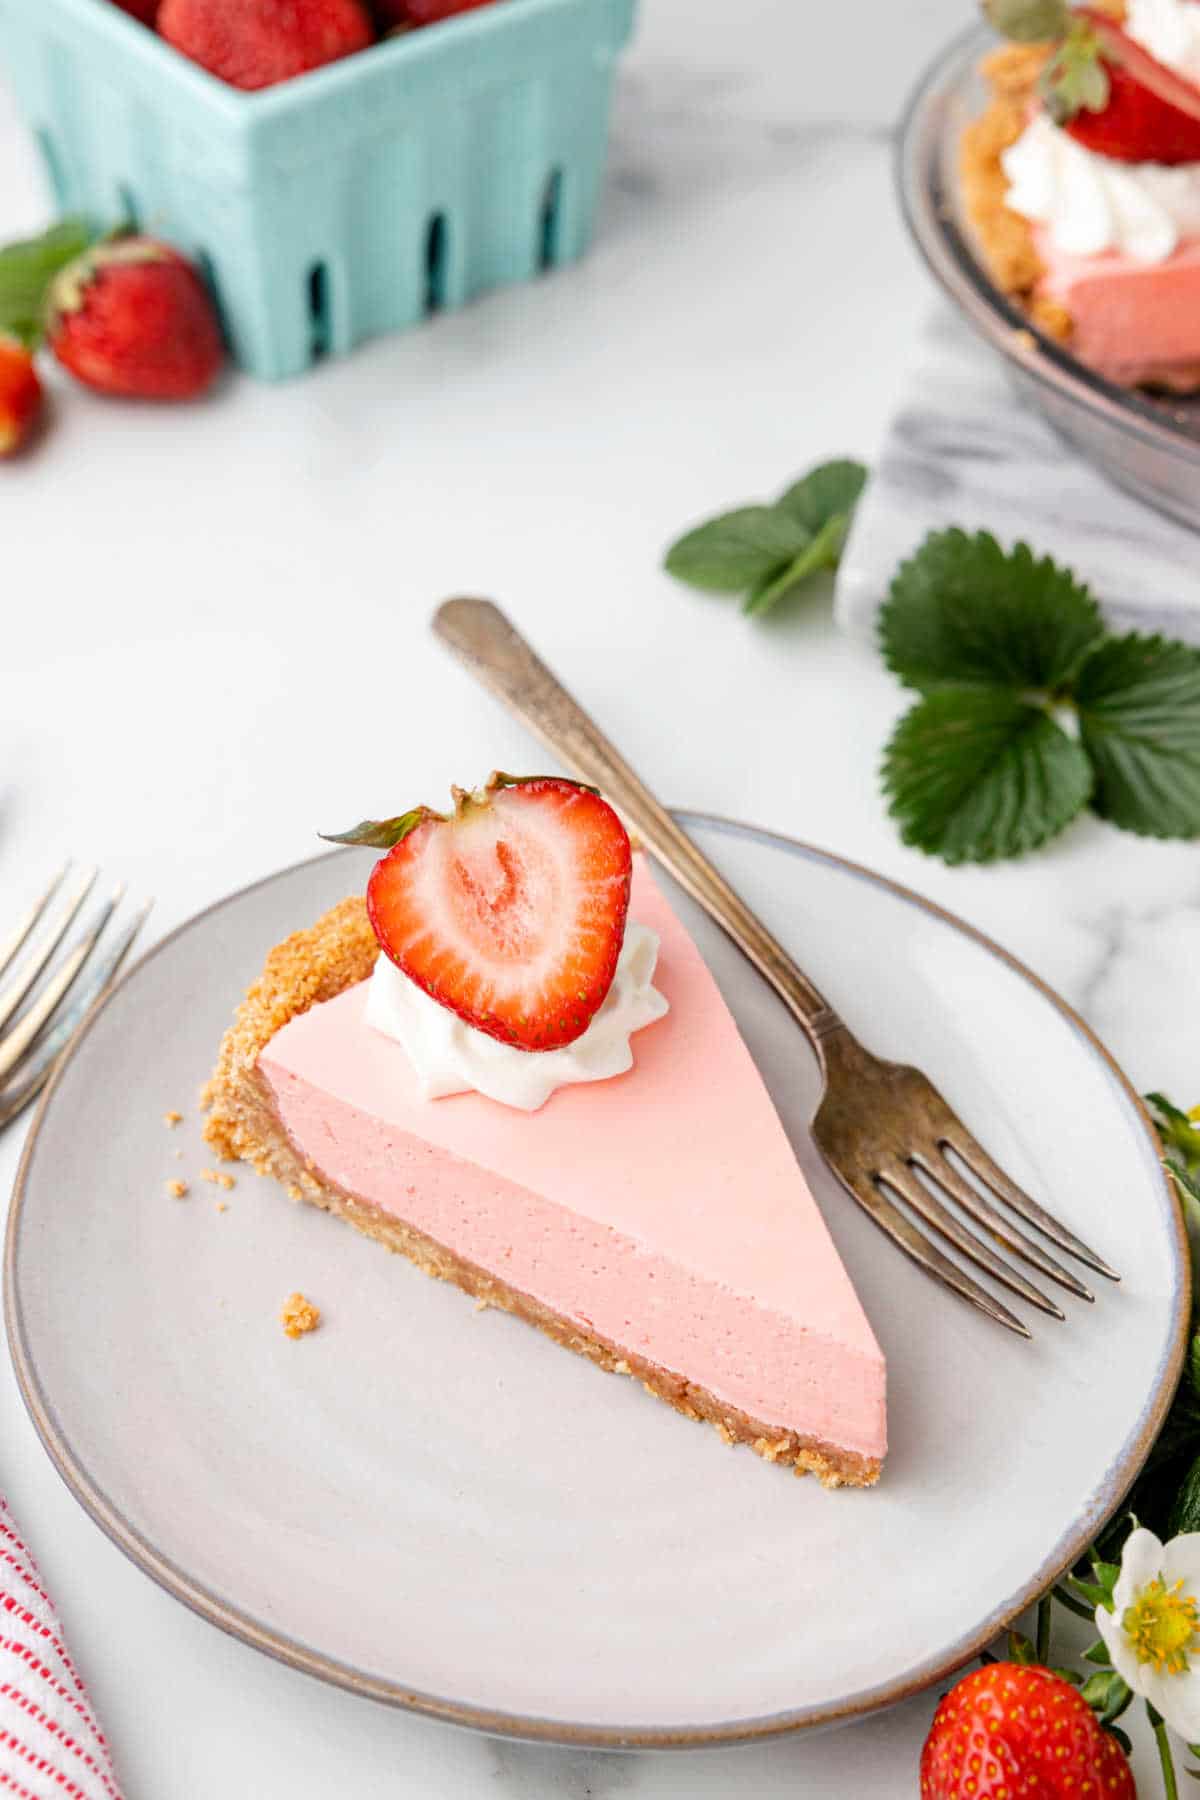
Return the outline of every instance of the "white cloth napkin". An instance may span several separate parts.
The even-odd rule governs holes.
[[[56,1610],[44,1589],[31,1554],[16,1529],[4,1499],[0,1498],[0,1797],[16,1796],[16,1800],[122,1800],[109,1753],[87,1694],[68,1654]]]
[[[876,614],[897,567],[933,528],[989,529],[1005,547],[1022,538],[1039,554],[1048,554],[1087,581],[1109,620],[1120,630],[1139,629],[1200,642],[1200,537],[1121,491],[1076,454],[1013,387],[1000,360],[951,317],[940,314],[920,343],[903,402],[892,420],[845,549],[837,582],[836,617],[851,634],[873,637]]]

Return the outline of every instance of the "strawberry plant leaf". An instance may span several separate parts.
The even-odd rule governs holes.
[[[1138,834],[1163,838],[1189,838],[1200,834],[1200,649],[1161,638],[1134,633],[1104,641],[1091,651],[1080,668],[1075,687],[1082,743],[1097,772],[1093,808],[1101,817]]]
[[[813,533],[792,515],[769,506],[749,506],[725,513],[698,526],[677,540],[666,553],[666,572],[693,587],[717,593],[740,593],[778,576],[807,546]]]
[[[1189,1467],[1181,1483],[1171,1510],[1168,1528],[1170,1536],[1200,1530],[1200,1454]]]
[[[847,525],[866,483],[868,471],[862,463],[852,459],[836,459],[820,464],[786,490],[777,503],[777,509],[791,515],[815,535],[836,517],[843,516]]]
[[[1187,1165],[1200,1168],[1200,1127],[1188,1113],[1176,1106],[1160,1092],[1151,1092],[1144,1096],[1153,1121],[1165,1148],[1178,1151]]]
[[[1001,684],[1023,689],[1057,689],[1066,683],[1088,649],[1104,635],[1100,610],[1087,587],[1049,558],[1038,559],[1023,542],[1007,553],[992,535],[951,529],[929,534],[913,556],[898,569],[880,617],[880,638],[885,662],[904,684],[922,691],[966,683]]]
[[[1086,806],[1093,780],[1084,752],[1042,710],[999,688],[944,688],[919,701],[900,722],[885,753],[883,780],[892,815],[899,821],[904,841],[953,864],[1019,855],[1042,844],[1064,828]]]
[[[38,238],[14,243],[0,249],[0,332],[16,338],[29,348],[36,348],[43,336],[45,298],[51,282],[60,271],[84,252],[92,241],[92,234],[82,220],[68,219],[55,226]]]
[[[752,617],[766,612],[795,588],[803,584],[816,573],[837,569],[849,522],[847,515],[838,514],[830,518],[782,574],[775,574],[751,590],[743,603],[743,611]]]

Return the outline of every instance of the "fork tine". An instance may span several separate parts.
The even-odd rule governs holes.
[[[124,893],[123,883],[114,892],[69,952],[37,998],[7,1034],[0,1039],[0,1081],[15,1068],[73,985]]]
[[[1059,1306],[995,1253],[960,1221],[919,1179],[914,1170],[904,1163],[889,1160],[879,1168],[878,1177],[963,1254],[1023,1299],[1061,1321],[1066,1318]]]
[[[70,891],[46,935],[34,948],[13,974],[0,996],[0,1028],[6,1025],[38,979],[69,928],[96,879],[96,868],[83,871]]]
[[[20,949],[44,913],[51,900],[65,878],[70,866],[69,860],[61,867],[39,899],[35,900],[10,933],[0,944],[0,973],[6,968]]]
[[[111,984],[146,921],[153,903],[148,901],[110,947],[102,952],[76,996],[25,1060],[16,1076],[0,1087],[0,1130],[12,1121],[37,1095],[51,1074],[60,1055],[74,1036],[95,1003]]]
[[[1109,1280],[1120,1281],[1120,1276],[1083,1242],[1063,1226],[1011,1180],[956,1117],[952,1115],[941,1134],[942,1140],[958,1153],[973,1171],[999,1198],[1061,1248]]]
[[[842,1185],[887,1236],[920,1267],[988,1317],[1021,1337],[1029,1339],[1032,1335],[1024,1323],[941,1252],[887,1197],[872,1181],[865,1177],[852,1178],[833,1168]]]
[[[1077,1277],[1035,1243],[1013,1227],[1004,1216],[959,1173],[943,1154],[928,1155],[915,1150],[913,1160],[921,1170],[949,1194],[950,1198],[987,1230],[991,1236],[1079,1298],[1093,1303],[1094,1295]]]

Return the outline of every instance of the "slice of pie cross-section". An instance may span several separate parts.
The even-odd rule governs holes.
[[[616,1079],[561,1089],[536,1113],[520,1112],[474,1093],[424,1100],[402,1046],[365,1022],[366,985],[379,949],[361,900],[349,899],[271,952],[226,1038],[208,1094],[207,1138],[224,1156],[243,1159],[442,1278],[513,1312],[610,1370],[632,1373],[681,1412],[710,1421],[728,1438],[832,1485],[869,1485],[877,1479],[886,1448],[884,1360],[757,1070],[708,967],[638,856],[629,915],[660,935],[656,982],[671,1010],[634,1039],[634,1068]]]

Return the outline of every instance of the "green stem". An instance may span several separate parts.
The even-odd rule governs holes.
[[[1178,1800],[1178,1789],[1175,1769],[1166,1726],[1164,1721],[1160,1718],[1155,1725],[1155,1733],[1163,1779],[1166,1800]]]
[[[1039,1601],[1037,1611],[1036,1646],[1036,1658],[1038,1663],[1044,1666],[1049,1664],[1051,1631],[1052,1607],[1051,1595],[1047,1592]]]

